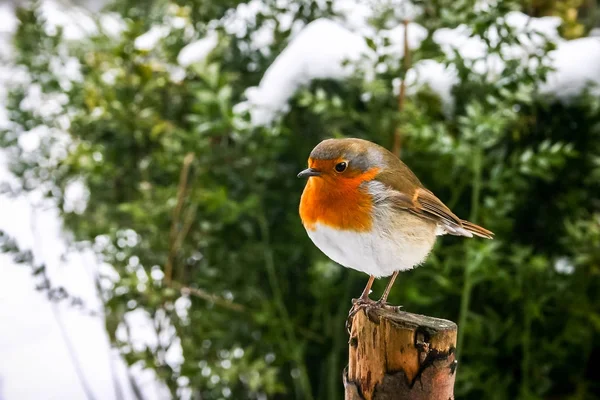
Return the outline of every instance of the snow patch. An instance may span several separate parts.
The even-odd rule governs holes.
[[[596,37],[587,37],[560,43],[557,48],[549,53],[551,64],[555,69],[553,72],[549,73],[546,82],[541,84],[540,91],[541,95],[552,95],[564,102],[568,102],[582,93],[585,89],[590,88],[593,95],[600,95],[600,38]]]
[[[447,117],[451,116],[454,110],[454,99],[451,92],[454,85],[460,82],[459,81],[456,70],[452,65],[447,66],[434,60],[422,60],[417,63],[408,71],[406,76],[407,94],[412,95],[416,94],[423,86],[427,86],[435,93],[439,96],[442,103],[442,108],[444,113]]]
[[[379,35],[381,39],[389,41],[389,45],[378,47],[378,54],[387,56],[389,60],[396,63],[403,58],[405,49],[404,46],[405,30],[408,30],[408,47],[411,51],[419,48],[422,42],[427,36],[428,33],[426,29],[419,24],[411,22],[406,27],[402,24],[393,29],[381,31]]]
[[[18,20],[15,15],[12,6],[9,4],[0,4],[0,35],[5,34],[11,34],[15,32],[18,25]]]
[[[365,36],[372,37],[377,34],[376,30],[371,24],[372,19],[386,12],[386,28],[392,28],[398,26],[405,20],[412,21],[423,13],[422,7],[418,6],[407,0],[337,0],[332,3],[332,9],[340,18],[340,22],[349,29]]]
[[[149,51],[156,47],[160,40],[166,37],[170,32],[170,28],[166,26],[153,26],[150,30],[143,34],[137,37],[134,42],[134,47],[139,50],[145,51]]]
[[[83,214],[86,208],[90,193],[83,180],[81,179],[77,179],[69,182],[65,189],[64,198],[64,204],[63,208],[65,212],[70,213]]]
[[[367,61],[361,64],[367,80],[374,72],[383,73],[389,68],[384,64],[372,65],[376,54],[367,46],[365,38],[371,36],[375,42],[378,56],[385,56],[388,64],[396,65],[404,56],[405,25],[401,22],[393,28],[374,32],[368,21],[376,15],[377,9],[395,3],[376,0],[360,4],[353,0],[342,0],[333,4],[334,9],[340,16],[337,20],[321,19],[310,23],[295,36],[267,70],[257,87],[248,88],[246,92],[247,101],[237,105],[234,111],[238,113],[249,111],[253,125],[267,125],[287,107],[287,102],[300,87],[315,79],[345,79],[354,72],[360,60]],[[535,68],[537,60],[533,57],[539,55],[548,41],[556,43],[558,47],[551,55],[550,59],[557,68],[557,72],[550,75],[548,83],[542,86],[544,92],[554,94],[560,98],[576,95],[590,82],[598,82],[600,78],[600,64],[598,52],[598,42],[588,38],[567,42],[560,37],[558,30],[562,20],[556,17],[532,18],[520,12],[510,12],[486,33],[492,47],[497,45],[505,33],[503,25],[510,27],[518,37],[520,44],[500,47],[500,53],[490,53],[485,40],[473,34],[470,27],[461,25],[453,29],[447,28],[439,29],[433,33],[433,39],[451,61],[458,54],[474,72],[486,76],[490,82],[498,78],[505,68],[505,60],[520,60],[525,68]],[[426,84],[441,98],[444,112],[447,116],[451,115],[455,104],[450,91],[458,81],[456,70],[433,60],[423,60],[413,66],[406,77],[410,95]],[[425,28],[411,21],[408,25],[408,45],[411,50],[418,49],[428,33]],[[260,6],[251,2],[239,9],[254,17]],[[416,15],[421,11],[416,8],[397,15]]]
[[[114,13],[104,13],[99,16],[99,24],[102,32],[110,37],[115,38],[119,36],[127,27],[126,23],[118,14]]]
[[[227,33],[240,38],[244,37],[247,33],[248,26],[255,26],[258,14],[270,14],[270,8],[261,0],[251,0],[250,2],[239,4],[234,10],[230,10],[222,19],[221,23]]]
[[[138,308],[128,312],[124,316],[124,322],[117,328],[116,335],[117,339],[123,342],[131,344],[134,351],[138,352],[142,352],[148,349],[154,351],[159,347],[168,349],[165,355],[165,360],[173,369],[178,369],[183,362],[183,356],[181,344],[179,338],[175,337],[175,328],[171,325],[168,317],[160,309],[156,314],[157,324],[162,328],[158,334],[156,333],[155,322],[148,312],[143,309]]]
[[[556,258],[554,265],[554,269],[557,273],[561,274],[570,275],[575,271],[575,268],[571,259],[567,257],[561,257],[557,259]]]
[[[339,79],[347,77],[355,71],[354,65],[362,60],[372,63],[375,57],[374,53],[367,45],[363,37],[350,31],[334,21],[327,19],[318,19],[307,25],[290,43],[275,60],[265,73],[258,87],[249,88],[246,93],[248,100],[248,105],[238,105],[237,110],[250,109],[253,124],[260,125],[268,124],[277,114],[299,87],[308,83],[314,79]]]
[[[500,43],[505,24],[512,29],[519,41],[520,45],[503,45],[500,49],[500,54],[488,53],[488,46],[483,38],[473,35],[471,28],[463,24],[453,29],[443,28],[436,30],[433,35],[434,42],[438,44],[449,59],[454,59],[457,53],[469,64],[476,73],[488,75],[488,79],[493,80],[505,69],[505,60],[520,60],[527,66],[531,66],[529,58],[539,53],[548,41],[560,44],[564,41],[560,36],[557,30],[561,23],[560,18],[554,17],[532,18],[521,12],[509,12],[505,17],[498,20],[496,25],[491,27],[486,34],[491,47],[495,47]]]
[[[218,44],[218,36],[216,32],[211,32],[206,37],[188,44],[179,52],[177,59],[179,65],[186,67],[192,64],[203,61],[208,55]]]
[[[59,27],[63,29],[63,34],[65,39],[74,41],[83,39],[88,36],[95,34],[97,30],[95,22],[83,8],[77,7],[69,7],[52,0],[46,0],[40,3],[40,10],[43,17],[46,21],[44,28],[48,35],[55,35],[58,31]]]

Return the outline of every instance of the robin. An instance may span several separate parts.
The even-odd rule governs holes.
[[[386,307],[389,293],[399,272],[411,269],[423,263],[433,246],[437,236],[448,234],[469,237],[477,236],[492,239],[493,233],[477,225],[459,218],[440,200],[430,191],[426,189],[415,175],[400,159],[383,147],[363,139],[348,138],[324,140],[313,149],[308,160],[308,168],[298,174],[298,178],[309,178],[301,197],[299,211],[302,222],[310,238],[321,251],[338,264],[371,275],[359,299],[354,299],[351,315],[363,306],[373,306]],[[370,299],[369,295],[374,279],[390,276],[390,280],[380,300],[376,302]]]

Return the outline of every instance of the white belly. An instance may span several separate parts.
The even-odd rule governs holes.
[[[374,230],[368,233],[335,230],[325,225],[317,223],[314,230],[307,230],[308,235],[317,247],[330,258],[343,266],[357,270],[378,277],[384,277],[392,274],[396,271],[408,270],[422,263],[431,250],[435,241],[435,225],[426,223],[407,213],[399,218],[397,217],[375,225]],[[407,230],[407,223],[412,228]]]

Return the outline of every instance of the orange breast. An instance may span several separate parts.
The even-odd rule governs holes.
[[[364,173],[352,178],[345,178],[333,176],[310,177],[302,194],[300,205],[300,216],[305,227],[309,230],[315,230],[317,222],[341,230],[364,232],[372,230],[372,216],[373,206],[371,195],[367,193],[366,189],[359,187],[363,182],[373,179],[379,171],[376,167]]]

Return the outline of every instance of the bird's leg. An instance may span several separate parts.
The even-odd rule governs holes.
[[[396,310],[400,307],[393,307],[388,305],[387,303],[387,299],[393,285],[399,273],[399,271],[395,271],[397,272],[394,272],[381,298],[376,302],[379,307],[387,308],[391,308],[395,310]]]
[[[357,305],[367,304],[374,303],[374,301],[369,298],[369,294],[371,290],[372,285],[374,281],[375,277],[371,275],[361,295],[358,299],[352,299],[353,307]]]
[[[353,305],[349,312],[348,317],[346,321],[346,326],[348,333],[350,333],[351,321],[354,315],[362,308],[366,306],[375,304],[376,302],[370,299],[369,296],[370,291],[375,278],[373,275],[371,275],[361,295],[358,299],[352,299]]]

